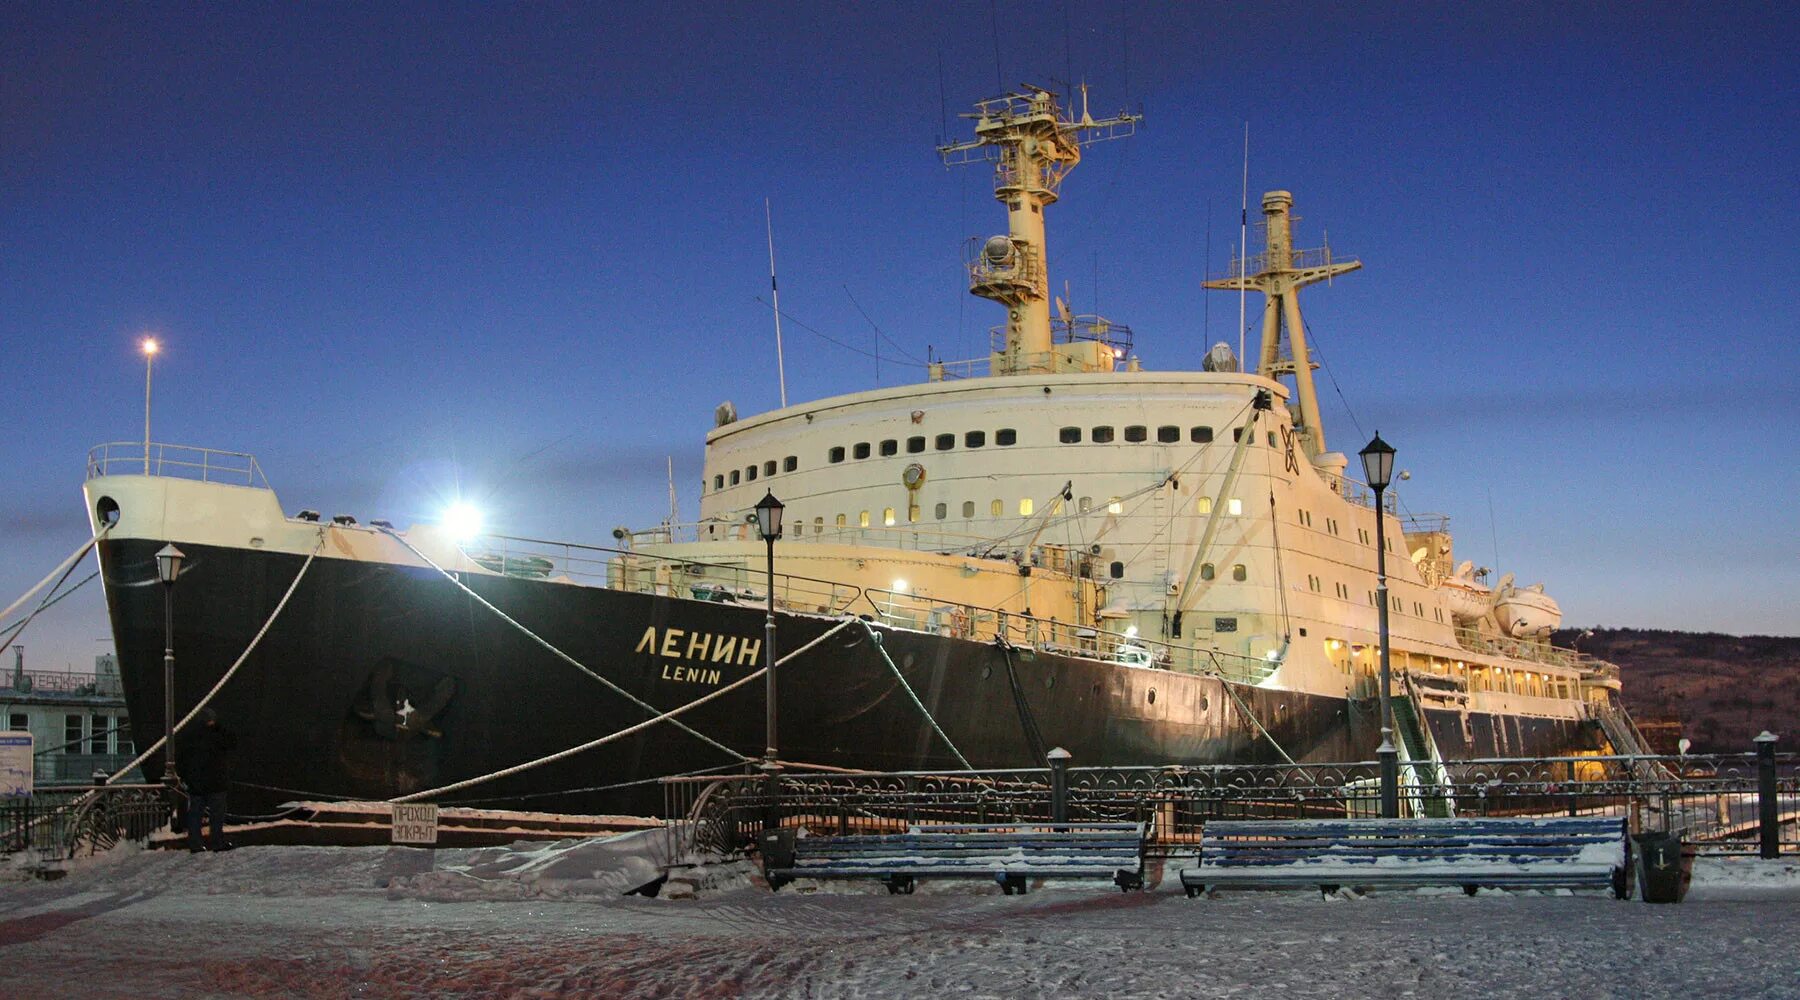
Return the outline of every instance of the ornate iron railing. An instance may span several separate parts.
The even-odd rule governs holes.
[[[0,800],[0,854],[33,852],[43,861],[63,860],[108,849],[124,840],[143,840],[168,823],[173,811],[164,785],[115,785],[62,790],[40,790],[31,796]]]

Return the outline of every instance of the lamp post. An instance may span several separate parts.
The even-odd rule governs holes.
[[[159,578],[164,586],[165,603],[165,645],[163,663],[165,741],[164,746],[164,783],[174,785],[177,779],[174,748],[175,734],[174,696],[173,605],[173,590],[185,555],[172,544],[166,544],[155,556]]]
[[[773,549],[775,541],[781,537],[784,505],[768,491],[755,507],[755,516],[759,534],[767,545],[767,606],[764,649],[766,714],[765,719],[766,738],[765,761],[771,765],[777,758],[777,702],[775,676],[775,643],[776,639],[775,600],[775,583],[773,563]]]
[[[147,337],[140,343],[141,350],[146,359],[146,376],[144,426],[144,475],[149,476],[150,470],[151,436],[150,431],[152,370],[154,358],[160,349],[157,339]],[[175,558],[180,559],[179,552]]]
[[[1385,541],[1383,495],[1392,478],[1395,450],[1381,439],[1378,432],[1360,454],[1367,484],[1374,490],[1376,527],[1380,706],[1382,742],[1379,748],[1381,813],[1383,818],[1396,818],[1398,814],[1398,764],[1394,736],[1391,690],[1389,627],[1389,600],[1385,561]]]

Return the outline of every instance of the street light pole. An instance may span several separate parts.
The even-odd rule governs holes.
[[[173,617],[173,592],[184,554],[172,544],[166,544],[155,556],[159,578],[163,584],[165,612],[165,645],[163,662],[164,712],[165,733],[164,750],[164,783],[173,787],[177,779],[175,749]]]
[[[1379,671],[1381,728],[1382,742],[1377,752],[1380,765],[1380,805],[1382,818],[1398,818],[1398,755],[1394,740],[1394,718],[1392,709],[1389,628],[1389,596],[1385,563],[1384,492],[1391,481],[1395,450],[1381,439],[1378,433],[1360,453],[1367,481],[1374,493],[1376,526]]]
[[[765,541],[767,549],[767,603],[764,650],[766,712],[765,717],[765,761],[771,765],[777,758],[777,701],[775,671],[776,656],[775,581],[773,563],[773,549],[775,541],[781,537],[784,505],[766,490],[766,495],[754,508],[760,537]]]
[[[144,419],[144,473],[147,477],[150,472],[151,436],[151,391],[153,360],[159,349],[159,343],[153,338],[145,338],[141,344],[141,349],[146,359],[146,373]]]

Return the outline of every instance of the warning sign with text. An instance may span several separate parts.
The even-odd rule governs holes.
[[[437,842],[438,824],[438,807],[434,804],[415,804],[397,803],[392,806],[392,844],[418,844],[433,845]]]

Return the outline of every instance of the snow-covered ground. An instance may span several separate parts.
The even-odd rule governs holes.
[[[917,895],[892,897],[873,884],[793,885],[775,894],[755,885],[748,865],[714,866],[673,882],[659,899],[620,895],[654,872],[664,842],[653,832],[618,839],[433,852],[406,848],[245,848],[219,856],[122,850],[75,864],[64,878],[48,883],[0,873],[0,998],[237,996],[1002,997],[1282,997],[1800,997],[1800,862],[1699,861],[1686,903],[1658,906],[1591,895],[1392,893],[1323,900],[1315,892],[1235,893],[1188,901],[1172,874],[1150,892],[1122,894],[1105,885],[1051,886],[1015,898],[978,883],[924,884]]]

